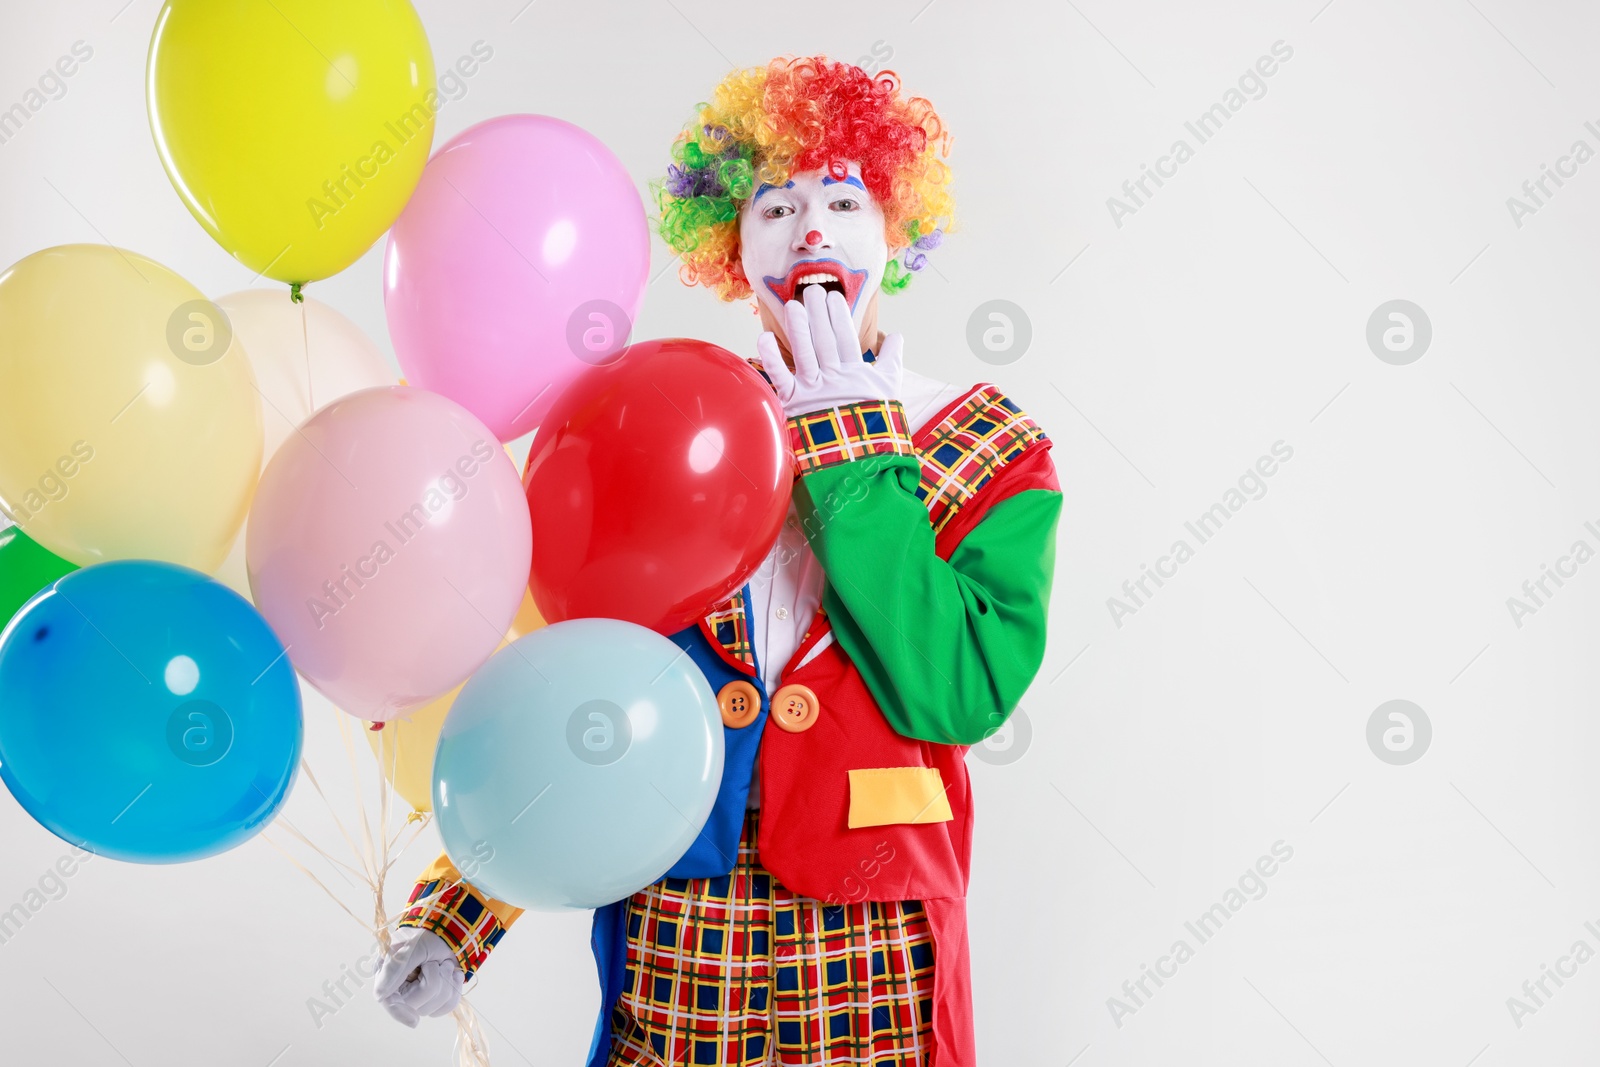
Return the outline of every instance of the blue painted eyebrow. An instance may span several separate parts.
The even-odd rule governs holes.
[[[863,183],[856,177],[852,175],[842,180],[844,184],[852,185],[866,192]],[[822,179],[822,185],[825,187],[834,184],[840,183],[840,180],[825,175]]]
[[[776,187],[769,184],[763,183],[752,198],[752,202],[759,199],[765,192],[771,189],[778,188],[788,189],[793,188],[794,182],[790,180],[780,187]]]

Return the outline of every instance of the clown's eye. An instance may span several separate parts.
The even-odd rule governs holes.
[[[851,212],[859,210],[860,205],[856,200],[850,199],[842,199],[833,202],[830,206],[833,211]]]
[[[794,209],[786,205],[773,205],[763,211],[763,217],[769,219],[774,219],[783,217],[794,213]]]

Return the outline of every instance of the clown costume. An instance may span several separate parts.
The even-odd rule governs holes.
[[[670,636],[702,670],[721,707],[727,755],[715,807],[694,843],[660,882],[595,912],[592,941],[603,999],[587,1064],[842,1064],[971,1067],[976,1063],[965,907],[974,819],[964,752],[1004,724],[1042,664],[1061,495],[1044,431],[992,384],[947,385],[903,368],[904,338],[877,330],[879,294],[904,290],[952,225],[947,130],[927,100],[902,95],[897,77],[819,58],[784,58],[727,76],[675,141],[666,177],[657,188],[659,232],[681,259],[680,277],[732,301],[753,298],[765,330],[756,341],[757,361],[783,405],[797,478],[790,515],[773,550],[749,583],[694,627]],[[374,992],[402,1022],[446,1013],[521,911],[477,892],[445,855],[421,876]]]

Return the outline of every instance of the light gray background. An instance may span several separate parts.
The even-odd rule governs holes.
[[[950,382],[996,381],[1048,428],[1066,496],[1048,658],[1024,704],[1033,740],[1015,763],[972,763],[980,810],[970,905],[980,1055],[983,1064],[1522,1065],[1592,1062],[1600,1035],[1600,961],[1589,962],[1518,1028],[1505,1002],[1600,922],[1593,646],[1600,614],[1600,562],[1590,562],[1519,629],[1505,602],[1600,520],[1594,308],[1600,161],[1591,161],[1519,228],[1505,201],[1566,151],[1600,113],[1593,5],[1474,0],[982,4],[950,0],[838,5],[423,0],[420,9],[441,68],[483,39],[495,55],[441,113],[435,144],[488,115],[533,110],[578,122],[612,146],[641,187],[661,172],[671,136],[726,69],[794,51],[870,57],[875,47],[951,124],[961,228],[906,295],[885,303],[885,326],[906,332],[908,364]],[[305,1001],[367,949],[360,929],[263,841],[208,862],[163,869],[93,861],[0,952],[0,1059],[94,1065],[445,1064],[453,1035],[448,1019],[406,1031],[363,997],[316,1026]],[[146,119],[141,82],[156,0],[6,4],[0,105],[10,105],[77,39],[95,56],[0,154],[0,263],[58,243],[105,240],[155,257],[216,297],[252,282],[184,210],[158,163]],[[528,915],[501,946],[471,997],[490,1023],[496,1064],[577,1064],[587,1046],[597,996],[584,916]],[[1116,626],[1105,604],[1280,439],[1294,456],[1136,615]],[[638,336],[690,334],[753,354],[753,316],[676,282],[659,241]],[[0,909],[18,900],[66,847],[0,798]],[[1380,362],[1364,340],[1369,314],[1390,299],[1413,300],[1432,319],[1432,347],[1406,367]],[[1435,732],[1423,759],[1394,767],[1368,749],[1365,724],[1377,705],[1399,697],[1423,707]],[[981,363],[964,341],[969,315],[989,299],[1012,300],[1032,321],[1032,347],[1008,366]],[[313,291],[389,347],[378,284],[381,247]],[[1183,130],[1280,39],[1294,55],[1206,145]],[[1294,855],[1207,945],[1184,930],[1280,839]],[[1105,200],[1182,136],[1198,151],[1139,212],[1115,226]],[[1197,954],[1118,1028],[1106,1001],[1182,937]],[[354,807],[327,703],[311,694],[308,754],[347,811]],[[303,780],[288,813],[331,848],[338,840]],[[431,833],[396,865],[393,906],[437,845]]]

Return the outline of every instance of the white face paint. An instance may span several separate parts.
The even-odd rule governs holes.
[[[850,163],[847,178],[838,182],[825,169],[796,174],[783,186],[761,186],[742,209],[740,220],[741,260],[746,276],[760,301],[782,322],[782,308],[788,299],[800,299],[801,282],[809,279],[845,295],[858,330],[870,301],[881,284],[888,257],[882,210],[861,182],[858,164]]]

